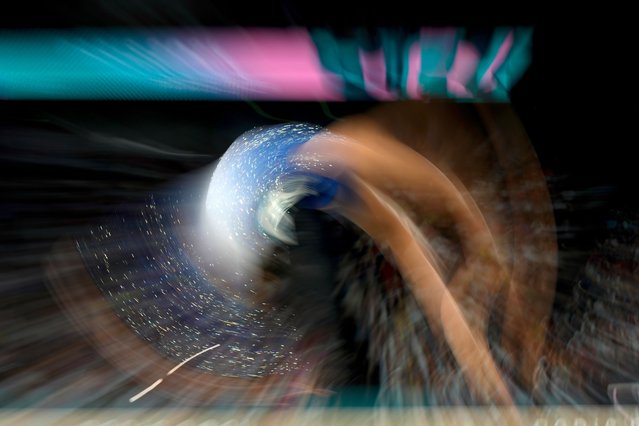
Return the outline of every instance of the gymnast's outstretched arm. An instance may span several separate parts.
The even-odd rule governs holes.
[[[414,229],[398,207],[394,205],[380,193],[359,178],[351,176],[348,180],[348,190],[339,190],[334,200],[326,209],[339,214],[352,221],[370,235],[377,243],[390,249],[401,272],[411,287],[412,291],[430,323],[437,329],[442,331],[474,392],[481,400],[511,405],[512,400],[491,355],[484,335],[473,332],[457,303],[447,288],[434,263],[434,258],[427,248],[419,242],[419,237],[414,233]]]

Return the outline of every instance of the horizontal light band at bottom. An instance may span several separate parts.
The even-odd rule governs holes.
[[[88,425],[101,424],[197,425],[260,425],[264,424],[291,425],[389,425],[410,424],[455,425],[518,424],[541,426],[549,425],[596,425],[600,426],[639,425],[639,406],[581,406],[572,407],[558,406],[554,407],[458,407],[395,409],[328,409],[316,408],[269,410],[263,409],[168,409],[48,409],[0,410],[0,425],[35,424],[50,424],[55,425],[78,424]]]

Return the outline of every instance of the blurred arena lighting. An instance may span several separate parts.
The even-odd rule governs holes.
[[[422,28],[411,32],[393,29],[355,30],[349,35],[337,35],[329,30],[296,28],[280,29],[243,28],[215,29],[97,29],[0,31],[0,99],[156,100],[254,100],[327,101],[372,99],[383,100],[437,98],[483,101],[507,101],[509,91],[525,72],[530,62],[532,29],[503,27],[477,35],[470,35],[462,28]]]

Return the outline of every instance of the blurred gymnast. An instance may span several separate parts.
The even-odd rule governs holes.
[[[393,264],[418,306],[417,312],[395,307],[405,317],[420,316],[436,340],[433,344],[416,326],[415,339],[423,345],[418,350],[408,338],[405,323],[371,315],[384,297],[355,301],[373,320],[368,357],[371,364],[382,362],[377,346],[385,346],[393,364],[384,374],[404,373],[397,382],[425,390],[421,377],[430,374],[430,390],[447,383],[435,369],[416,369],[417,362],[406,362],[397,351],[418,351],[432,356],[441,345],[454,360],[453,370],[472,393],[473,402],[507,404],[517,402],[516,387],[531,392],[534,372],[544,350],[546,326],[554,294],[556,245],[551,205],[539,164],[523,130],[508,105],[481,106],[440,103],[411,102],[385,104],[363,114],[339,120],[326,128],[297,123],[254,129],[239,137],[217,163],[206,198],[206,232],[195,231],[203,241],[213,241],[215,261],[192,265],[205,252],[182,253],[191,260],[180,265],[203,286],[232,285],[233,309],[260,308],[279,279],[263,267],[273,262],[273,245],[305,247],[299,259],[319,260],[295,226],[297,219],[290,214],[295,207],[325,212],[352,223],[363,231]],[[54,255],[49,274],[69,310],[92,335],[97,345],[115,364],[157,387],[159,371],[169,371],[160,387],[183,390],[185,396],[204,403],[229,398],[235,403],[277,403],[288,398],[312,394],[324,395],[332,383],[325,368],[335,347],[314,314],[310,296],[301,320],[314,323],[309,327],[301,323],[300,332],[308,334],[295,349],[284,345],[276,359],[289,359],[287,374],[242,375],[242,371],[217,374],[179,367],[140,339],[119,319],[86,272],[73,244],[67,243]],[[331,278],[317,269],[292,260],[288,266],[299,269],[287,290]],[[64,285],[60,270],[78,270],[73,291]],[[439,234],[447,236],[455,255],[434,244]],[[378,281],[363,284],[383,288],[383,277],[367,274]],[[212,363],[218,355],[213,346],[204,350]],[[251,339],[241,335],[237,344],[251,348]],[[498,341],[490,334],[493,323],[498,323]],[[133,248],[123,247],[121,255],[130,259]],[[210,263],[216,266],[205,274],[202,268]],[[178,238],[185,229],[181,227],[172,230]],[[378,330],[391,329],[392,339]],[[92,267],[90,271],[99,276],[102,272]],[[116,250],[110,251],[114,263]]]
[[[553,291],[553,241],[548,232],[536,240],[528,241],[526,248],[545,253],[541,258],[528,263],[546,266],[548,271],[541,271],[534,282],[522,275],[522,259],[511,246],[527,238],[505,226],[517,227],[524,218],[512,207],[507,214],[499,213],[504,201],[498,194],[519,184],[506,172],[501,182],[486,182],[486,176],[493,174],[495,161],[512,161],[499,156],[499,146],[474,137],[471,124],[454,106],[406,103],[391,105],[337,122],[307,140],[300,140],[287,153],[288,164],[295,170],[285,185],[270,193],[258,219],[264,231],[283,242],[295,242],[284,215],[294,205],[322,210],[350,221],[371,237],[377,245],[391,257],[422,310],[433,332],[447,343],[477,401],[511,404],[513,399],[490,349],[487,334],[488,322],[498,295],[505,294],[501,325],[503,350],[521,367],[519,382],[525,385],[531,380],[524,364],[536,365],[543,343],[539,330],[546,320]],[[425,233],[441,227],[454,230],[462,252],[463,261],[456,265],[447,265],[430,245]],[[523,168],[532,167],[527,176],[530,184],[536,177],[534,152],[517,150],[512,146]],[[490,184],[484,191],[482,208],[463,183],[475,179]],[[549,216],[547,194],[535,194],[542,207],[535,218],[551,230],[553,223]],[[535,293],[535,300],[526,311],[522,310],[521,294]],[[428,217],[417,224],[413,217]],[[433,155],[434,161],[423,155],[424,151]]]

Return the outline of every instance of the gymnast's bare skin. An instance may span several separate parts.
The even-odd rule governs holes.
[[[509,220],[497,211],[499,185],[508,192],[517,182],[493,182],[496,187],[484,191],[481,207],[464,184],[490,174],[491,162],[500,161],[499,153],[490,156],[486,146],[477,147],[470,131],[468,135],[457,135],[439,121],[459,119],[453,106],[435,107],[421,103],[408,103],[382,107],[366,115],[347,118],[329,127],[332,134],[317,137],[300,147],[298,155],[319,158],[317,173],[346,182],[350,191],[342,191],[326,209],[347,218],[364,230],[381,246],[387,246],[433,329],[440,332],[451,349],[476,397],[482,401],[509,405],[513,402],[496,363],[490,352],[486,336],[489,308],[483,302],[473,303],[472,298],[488,300],[503,292],[509,304],[502,324],[504,347],[512,352],[515,361],[523,364],[521,382],[529,385],[532,372],[524,371],[537,362],[544,341],[538,330],[547,320],[554,284],[552,273],[540,276],[537,282],[521,278],[522,261],[512,251],[512,241],[501,224]],[[446,274],[427,242],[405,210],[397,203],[398,199],[407,199],[411,209],[419,215],[427,215],[435,225],[451,224],[458,236],[464,260],[451,274]],[[550,236],[543,241],[533,241],[532,245],[549,252],[548,269],[553,269],[552,252],[557,250]],[[521,294],[535,295],[529,310],[522,305]],[[537,220],[544,221],[550,229],[553,224],[545,209]],[[449,147],[437,147],[438,140],[449,136]],[[464,157],[479,160],[474,164],[464,164]],[[541,193],[541,202],[549,205],[547,193]],[[529,348],[524,354],[515,352],[516,347]],[[433,161],[421,153],[433,152]],[[468,124],[461,120],[457,125],[462,129]]]

